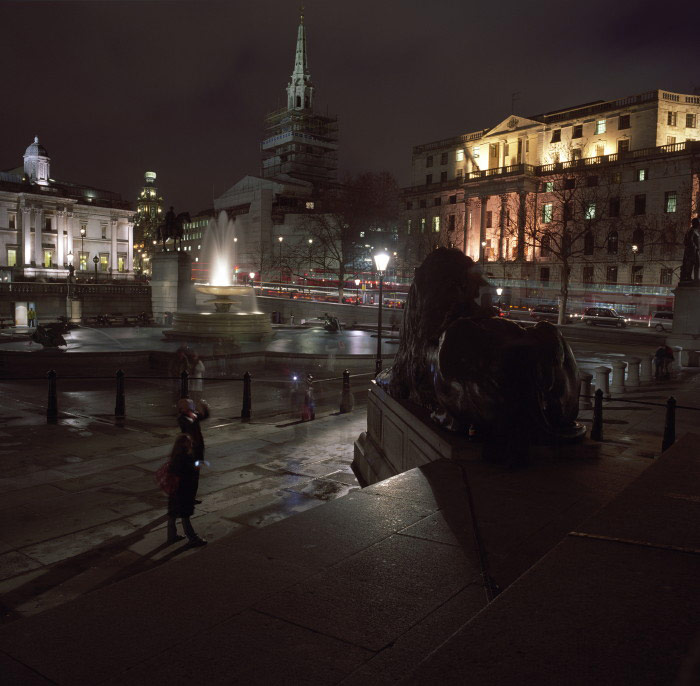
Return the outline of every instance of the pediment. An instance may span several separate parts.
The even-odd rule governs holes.
[[[497,136],[501,136],[524,130],[543,127],[544,125],[540,122],[516,115],[510,115],[505,119],[488,131],[483,137]]]

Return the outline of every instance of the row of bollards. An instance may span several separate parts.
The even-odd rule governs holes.
[[[58,419],[57,374],[55,370],[50,370],[47,375],[48,380],[47,423],[55,423]],[[116,419],[123,420],[126,416],[125,375],[121,369],[116,372],[116,395],[114,415]],[[307,421],[315,419],[315,401],[313,387],[313,379],[312,375],[307,375],[302,412],[302,420]],[[252,412],[251,374],[247,371],[243,377],[243,387],[242,406],[240,419],[244,422],[250,421]],[[343,372],[339,412],[346,413],[353,409],[354,401],[350,388],[350,373],[348,369]],[[189,398],[189,374],[184,370],[180,377],[180,398]]]

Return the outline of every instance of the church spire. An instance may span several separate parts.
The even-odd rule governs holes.
[[[304,7],[300,7],[300,16],[297,34],[297,38],[294,70],[291,76],[291,80],[287,88],[288,96],[288,110],[312,109],[313,101],[313,87],[308,67],[308,62],[306,44],[306,28],[304,22]]]

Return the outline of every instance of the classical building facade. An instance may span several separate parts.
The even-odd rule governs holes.
[[[46,280],[67,278],[69,264],[73,264],[76,276],[92,276],[96,273],[113,278],[128,278],[132,276],[133,232],[132,214],[127,203],[116,193],[53,179],[50,172],[50,157],[37,138],[26,149],[22,167],[0,173],[0,270],[3,274],[3,280],[21,280],[25,278]]]
[[[484,271],[521,301],[555,300],[562,281],[569,283],[573,301],[613,303],[633,313],[641,295],[650,306],[670,305],[671,289],[678,279],[684,233],[700,205],[700,96],[658,90],[616,100],[596,102],[531,117],[509,116],[493,127],[414,147],[412,161],[412,186],[403,190],[402,230],[407,261],[415,261],[436,245],[455,245],[484,266]]]

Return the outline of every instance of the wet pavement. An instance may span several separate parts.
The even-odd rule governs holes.
[[[59,423],[47,426],[45,419],[46,384],[42,382],[0,381],[0,510],[0,587],[4,622],[34,614],[121,579],[193,552],[180,545],[164,546],[165,497],[154,484],[153,473],[166,459],[176,432],[172,388],[165,382],[144,379],[127,381],[127,418],[123,426],[114,423],[114,387],[97,381],[63,380],[59,391]],[[367,427],[362,382],[355,382],[356,410],[343,416],[336,413],[340,387],[336,382],[319,391],[316,421],[300,423],[299,396],[294,396],[286,378],[255,379],[252,423],[240,423],[240,383],[219,379],[205,381],[204,395],[211,402],[213,415],[204,426],[209,465],[202,473],[200,487],[201,500],[192,523],[199,534],[213,541],[227,534],[261,528],[359,489],[350,467],[354,439]],[[611,403],[607,406],[606,427],[607,449],[648,458],[658,452],[664,417],[663,408]],[[572,342],[582,368],[588,369],[626,354],[652,352],[645,344]],[[670,383],[642,388],[627,398],[662,403],[670,393],[686,386],[696,394],[696,377],[685,373]],[[307,331],[283,332],[277,343],[286,346],[314,344]],[[151,337],[133,329],[109,331],[109,335],[135,345]],[[347,332],[337,341],[356,339],[362,346],[376,339]],[[679,413],[680,424],[697,421],[692,412]]]

